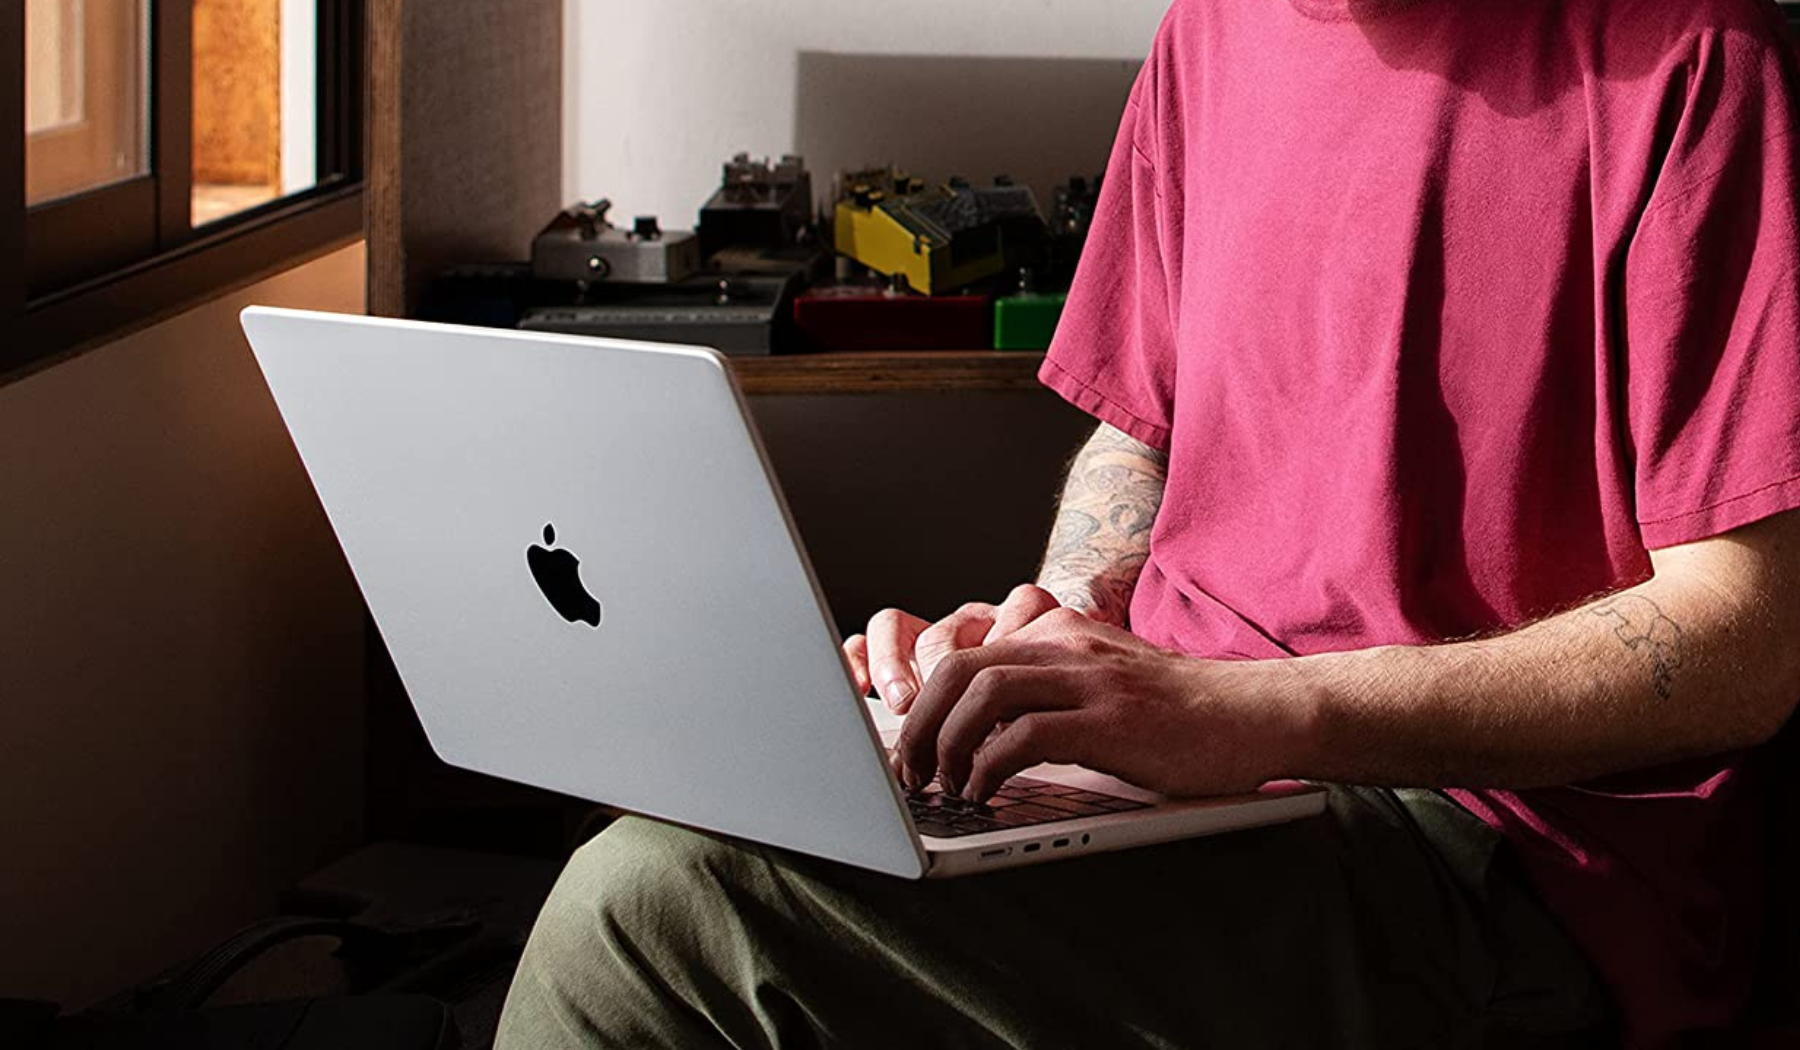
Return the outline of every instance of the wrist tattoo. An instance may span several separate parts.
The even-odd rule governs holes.
[[[1150,535],[1163,499],[1168,456],[1104,425],[1081,451],[1071,468],[1038,583],[1068,607],[1125,627],[1132,593],[1148,557]]]
[[[1047,564],[1060,563],[1068,559],[1079,556],[1090,550],[1092,542],[1102,529],[1100,520],[1085,511],[1065,506],[1059,513],[1053,528],[1046,560]]]
[[[1592,608],[1591,614],[1610,622],[1615,635],[1625,647],[1645,655],[1652,663],[1652,682],[1657,695],[1666,701],[1672,696],[1675,674],[1683,664],[1683,631],[1654,601],[1640,595],[1627,594],[1608,599]]]

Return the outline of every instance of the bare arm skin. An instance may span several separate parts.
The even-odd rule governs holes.
[[[1652,580],[1501,637],[1429,647],[1391,647],[1281,661],[1231,663],[1202,660],[1154,648],[1125,632],[1064,610],[1046,614],[1008,638],[945,658],[914,703],[898,750],[901,773],[915,785],[937,771],[971,797],[985,798],[1009,776],[1044,761],[1078,763],[1171,795],[1229,794],[1285,777],[1380,785],[1526,787],[1563,784],[1764,743],[1780,729],[1800,698],[1800,511],[1705,541],[1654,553]]]
[[[1104,423],[1076,456],[1070,468],[1046,556],[1037,584],[1067,607],[1114,626],[1127,627],[1131,595],[1149,555],[1151,533],[1164,496],[1168,456]]]
[[[1313,778],[1357,782],[1529,787],[1579,782],[1592,777],[1761,744],[1781,729],[1800,697],[1800,515],[1788,514],[1715,539],[1652,553],[1655,576],[1642,584],[1499,638],[1430,648],[1394,648],[1293,661],[1290,668],[1271,668],[1270,695],[1309,712],[1310,729],[1293,761]]]

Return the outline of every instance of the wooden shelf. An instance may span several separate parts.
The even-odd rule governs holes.
[[[1036,377],[1045,357],[1041,352],[979,350],[810,354],[733,358],[732,363],[742,388],[750,395],[851,394],[968,391],[1032,391],[1042,389]]]

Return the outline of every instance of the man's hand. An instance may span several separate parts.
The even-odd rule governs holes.
[[[970,603],[935,624],[896,609],[884,610],[872,619],[866,635],[852,636],[843,646],[856,678],[857,689],[864,694],[873,686],[892,711],[906,713],[939,662],[953,653],[985,645],[1008,636],[1061,605],[1047,590],[1024,584],[1014,590],[1002,604]]]
[[[1157,648],[1123,630],[1063,608],[1040,616],[1004,640],[942,656],[913,705],[896,751],[901,775],[908,788],[919,789],[940,773],[947,791],[984,802],[1010,777],[1043,762],[1078,764],[1173,797],[1245,793],[1284,776],[1310,728],[1300,711],[1247,691],[1237,665],[1195,659]]]

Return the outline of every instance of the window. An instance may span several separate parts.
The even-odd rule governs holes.
[[[133,179],[148,174],[147,79],[148,0],[26,0],[26,205],[32,205]]]
[[[317,0],[193,0],[193,175],[190,219],[196,228],[313,187],[318,180],[316,138]]]
[[[25,0],[1,14],[0,53],[0,333],[0,373],[110,334],[353,237],[360,231],[360,150],[363,0]]]

